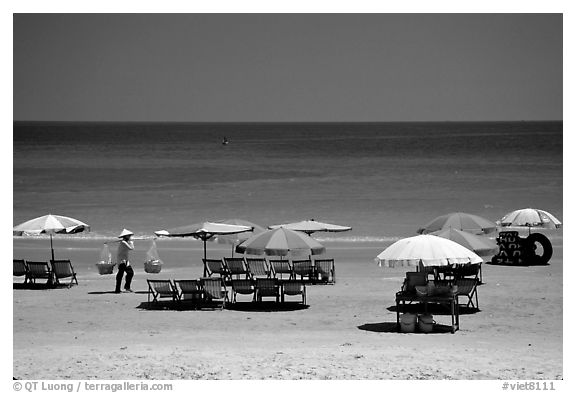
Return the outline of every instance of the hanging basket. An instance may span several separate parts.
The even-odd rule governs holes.
[[[162,266],[162,261],[158,260],[150,260],[144,263],[144,269],[146,273],[154,273],[152,274],[160,273]]]
[[[115,265],[116,264],[112,263],[102,261],[96,264],[99,274],[101,275],[112,274]]]

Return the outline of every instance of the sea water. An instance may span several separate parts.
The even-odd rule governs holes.
[[[354,227],[350,232],[314,235],[322,241],[356,242],[387,241],[415,234],[417,229],[437,216],[452,212],[467,212],[495,221],[511,210],[532,207],[548,210],[562,220],[562,122],[420,122],[416,123],[261,124],[109,123],[15,123],[13,138],[13,225],[49,213],[74,217],[91,225],[91,232],[80,236],[103,238],[117,235],[124,228],[130,228],[138,236],[153,237],[153,231],[205,221],[240,218],[263,226],[310,219]]]

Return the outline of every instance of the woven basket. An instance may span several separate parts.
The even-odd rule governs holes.
[[[113,269],[115,265],[114,263],[100,262],[96,264],[99,274],[102,275],[111,274],[113,273]]]
[[[152,274],[160,273],[162,266],[162,262],[159,260],[151,260],[144,263],[144,269],[146,273],[154,273]]]

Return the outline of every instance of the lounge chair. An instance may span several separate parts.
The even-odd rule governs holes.
[[[246,263],[251,277],[254,279],[258,277],[261,278],[270,278],[271,274],[271,270],[265,258],[246,258]]]
[[[294,278],[300,277],[300,280],[304,280],[312,282],[314,279],[314,268],[311,260],[307,259],[307,260],[292,260],[292,266],[294,274]]]
[[[228,275],[228,272],[224,263],[222,259],[202,259],[204,264],[204,277],[210,277],[214,275],[214,274],[218,274],[220,277],[225,279]]]
[[[231,279],[232,293],[232,301],[234,304],[237,300],[237,294],[248,295],[252,295],[252,301],[255,297],[255,282],[250,279]]]
[[[178,293],[177,299],[178,301],[187,300],[198,302],[202,300],[204,292],[200,280],[174,280],[174,285]]]
[[[472,278],[463,278],[454,280],[454,284],[457,285],[457,291],[456,295],[459,297],[464,296],[468,299],[466,307],[472,307],[479,311],[479,307],[477,291],[478,279]]]
[[[225,266],[230,277],[235,276],[238,280],[242,276],[247,279],[249,276],[249,272],[245,262],[243,258],[226,258],[225,256],[224,261]]]
[[[178,298],[178,292],[171,280],[157,280],[147,279],[148,287],[148,301],[150,304],[150,298],[152,295],[152,302],[157,303],[160,298],[171,298],[175,302]]]
[[[271,277],[283,279],[283,275],[286,274],[288,275],[288,279],[294,279],[294,272],[288,260],[270,260],[271,273]]]
[[[52,269],[54,284],[57,285],[60,283],[60,279],[66,278],[70,278],[70,282],[68,283],[68,287],[71,287],[74,283],[78,286],[78,281],[72,265],[70,260],[53,260],[50,261]]]
[[[402,286],[401,291],[396,294],[398,295],[416,295],[416,286],[426,286],[428,282],[427,278],[428,274],[425,272],[406,272],[406,276]]]
[[[24,276],[24,283],[25,285],[28,281],[28,268],[26,263],[25,260],[21,259],[13,259],[13,276],[15,276],[19,277]]]
[[[314,261],[314,265],[318,279],[320,283],[327,283],[334,284],[336,283],[334,259],[318,259]]]
[[[46,285],[51,285],[53,281],[53,276],[48,262],[43,262],[27,261],[28,271],[28,282],[35,284],[37,279],[47,279]]]
[[[458,265],[455,269],[454,274],[455,272],[455,279],[466,278],[472,278],[477,279],[479,284],[482,283],[482,278],[481,263],[474,264],[470,264]]]
[[[203,278],[200,279],[204,295],[204,300],[208,302],[209,301],[222,301],[221,309],[224,309],[227,302],[229,301],[228,294],[225,284],[222,278]]]
[[[257,301],[261,302],[263,297],[275,297],[277,303],[280,301],[280,286],[277,279],[271,278],[256,278],[255,288],[256,292],[255,297]]]
[[[429,276],[431,275],[433,280],[439,280],[440,278],[438,269],[434,266],[425,266],[421,263],[419,263],[417,271],[419,272],[426,273],[428,277]]]
[[[302,281],[293,280],[291,281],[286,281],[282,283],[282,302],[286,301],[285,300],[285,296],[291,296],[302,295],[302,304],[306,305],[306,287]]]

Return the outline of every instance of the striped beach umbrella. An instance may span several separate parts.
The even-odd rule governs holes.
[[[290,254],[300,254],[305,253],[315,255],[321,254],[325,252],[325,247],[320,243],[306,234],[286,228],[281,227],[255,235],[237,246],[236,250],[241,253],[255,255],[282,256],[286,256]]]
[[[559,228],[563,225],[557,218],[550,213],[540,209],[526,208],[513,211],[507,214],[500,220],[497,222],[502,226],[519,226],[530,227],[555,228]]]

